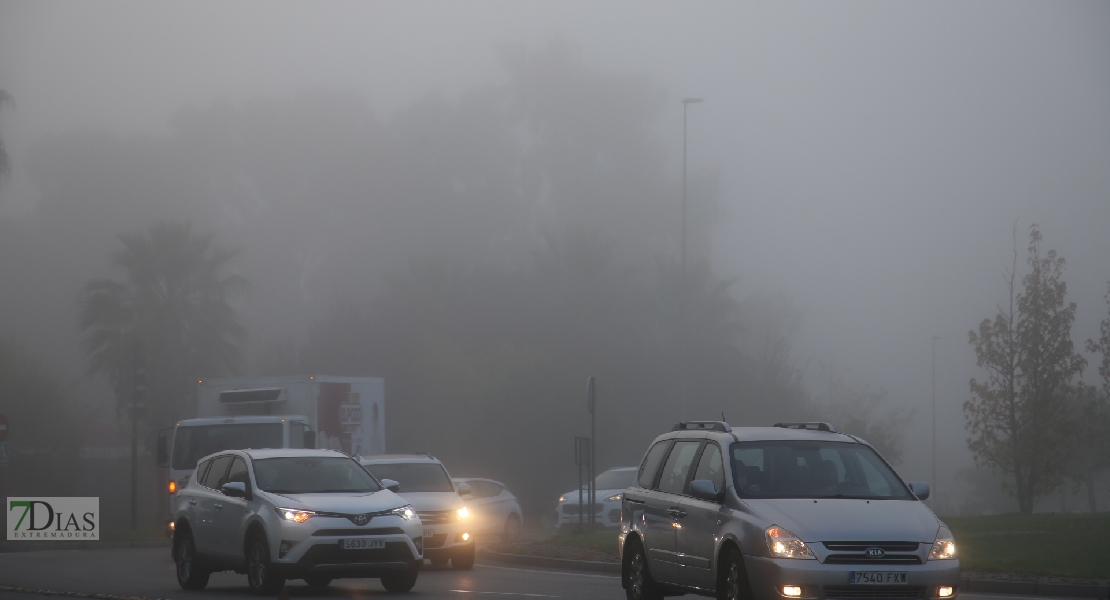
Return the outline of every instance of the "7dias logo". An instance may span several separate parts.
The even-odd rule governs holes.
[[[99,497],[23,497],[21,498],[7,498],[7,541],[32,540],[99,540]]]

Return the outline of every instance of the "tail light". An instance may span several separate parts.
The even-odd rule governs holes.
[[[171,480],[168,485],[168,490],[171,494],[176,492],[177,490],[177,485],[175,481]]]

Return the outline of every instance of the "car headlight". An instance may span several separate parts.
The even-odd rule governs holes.
[[[623,494],[622,493],[618,493],[613,495],[606,498],[606,501],[620,501],[622,498]]]
[[[457,510],[458,519],[461,520],[465,519],[469,517],[469,512],[467,507],[462,507]]]
[[[565,496],[561,496],[558,498],[558,502],[561,503],[566,502],[566,500],[567,500]]]
[[[410,505],[406,505],[392,510],[391,514],[398,516],[407,521],[411,520],[417,517],[417,515]]]
[[[303,523],[316,514],[315,512],[292,508],[284,508],[276,507],[275,509],[281,518],[288,521],[293,521],[299,523]]]
[[[942,525],[939,529],[935,540],[930,551],[929,560],[946,560],[958,558],[957,548],[952,535],[950,531],[947,527]]]
[[[816,558],[804,542],[791,532],[777,525],[772,525],[765,530],[766,538],[769,552],[772,557],[781,558],[810,559]]]

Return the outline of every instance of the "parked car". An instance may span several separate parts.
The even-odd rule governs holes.
[[[587,489],[583,488],[581,494],[585,504],[580,512],[579,490],[566,492],[559,497],[555,518],[555,526],[561,529],[577,528],[580,521],[588,527],[591,508],[596,514],[595,522],[598,526],[616,528],[620,526],[621,503],[624,490],[632,484],[638,470],[637,467],[621,467],[604,471],[595,478],[595,501],[590,503]]]
[[[464,484],[469,486],[471,493],[463,496],[472,521],[472,531],[476,533],[499,535],[504,540],[513,540],[520,536],[522,525],[522,510],[516,497],[501,483],[490,479],[472,478],[454,478],[453,483],[458,487]]]
[[[827,423],[781,423],[771,427],[732,428],[725,422],[680,423],[652,443],[623,502],[621,531],[618,538],[622,561],[622,582],[629,600],[651,600],[682,592],[721,598],[827,600],[875,598],[932,600],[956,597],[960,571],[955,541],[949,529],[921,501],[930,495],[927,483],[905,483],[879,454],[861,438],[838,433]]]
[[[178,583],[184,590],[204,589],[213,571],[233,570],[247,575],[248,585],[256,594],[275,594],[289,578],[300,578],[313,587],[327,586],[333,578],[377,577],[388,591],[407,592],[414,586],[422,560],[423,526],[410,503],[382,486],[396,483],[376,481],[357,461],[335,450],[283,449],[222,451],[202,458],[184,486],[174,495],[174,530],[172,542]]]
[[[398,493],[413,506],[423,524],[424,556],[436,565],[445,565],[449,561],[454,569],[472,569],[475,558],[475,549],[470,512],[461,496],[472,493],[468,484],[461,484],[456,488],[442,462],[429,454],[399,455],[362,456],[360,463],[378,479],[387,478],[400,483]]]

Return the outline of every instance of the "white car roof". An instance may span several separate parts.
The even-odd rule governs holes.
[[[378,464],[401,463],[428,463],[441,464],[441,461],[427,454],[394,454],[390,455],[380,455],[362,456],[358,457],[359,462],[363,464]]]
[[[238,451],[246,454],[253,459],[281,458],[296,457],[335,457],[352,458],[341,452],[333,450],[315,449],[305,449],[281,448],[279,449],[243,449]]]
[[[226,424],[241,424],[282,422],[287,420],[308,423],[308,418],[303,415],[281,415],[247,416],[242,416],[215,417],[205,418],[198,418],[179,421],[176,425],[184,427],[187,426],[196,426]]]

